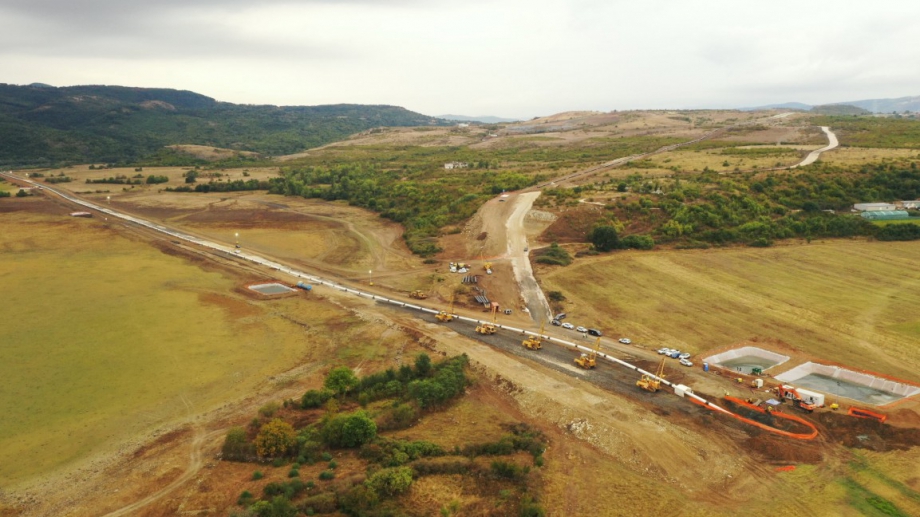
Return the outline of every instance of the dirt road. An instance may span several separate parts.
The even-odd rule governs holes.
[[[540,191],[522,193],[514,197],[514,208],[506,223],[507,241],[507,253],[511,261],[516,282],[518,283],[521,295],[533,320],[537,322],[544,322],[551,319],[551,310],[549,304],[535,278],[531,267],[526,237],[524,229],[524,218],[531,208],[534,202],[540,195]]]
[[[821,130],[827,135],[829,143],[825,147],[812,151],[803,161],[796,165],[789,168],[793,168],[803,167],[813,163],[818,159],[823,152],[829,151],[837,147],[838,147],[838,140],[835,134],[826,126],[821,126]]]

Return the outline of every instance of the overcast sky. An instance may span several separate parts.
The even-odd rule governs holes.
[[[233,103],[295,105],[342,103],[393,104],[426,114],[490,115],[525,118],[564,111],[657,108],[738,107],[793,101],[815,104],[920,94],[920,1],[794,0],[745,1],[731,0],[139,0],[0,0],[0,82],[19,84],[38,82],[54,85],[103,84],[187,89]]]

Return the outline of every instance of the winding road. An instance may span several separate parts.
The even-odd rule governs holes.
[[[807,166],[815,162],[823,152],[829,151],[839,146],[837,136],[826,126],[820,126],[821,130],[827,135],[829,144],[822,148],[813,151],[800,163],[789,168],[789,169]]]

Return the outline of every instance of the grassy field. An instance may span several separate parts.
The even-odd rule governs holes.
[[[0,484],[7,485],[85,457],[133,434],[195,414],[252,392],[274,375],[300,364],[314,347],[307,343],[299,326],[271,312],[309,311],[314,320],[333,317],[328,306],[304,307],[305,301],[299,298],[257,303],[231,292],[239,281],[203,269],[106,229],[99,221],[21,212],[3,213],[4,227],[0,240],[0,278],[6,310],[0,312],[0,377],[4,380],[0,402]]]
[[[920,333],[920,271],[916,267],[917,243],[888,243],[853,241],[835,241],[826,243],[798,244],[767,249],[735,249],[707,251],[628,252],[577,262],[572,266],[551,271],[543,279],[544,290],[561,290],[570,301],[566,311],[577,323],[632,337],[646,343],[681,348],[698,354],[752,338],[774,338],[817,357],[920,382],[920,359],[915,352]]]

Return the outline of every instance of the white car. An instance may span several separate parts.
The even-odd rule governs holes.
[[[578,326],[575,330],[580,333],[586,333],[588,329],[582,326]]]
[[[657,351],[659,355],[669,355],[671,351],[670,348],[662,348]]]
[[[685,360],[690,358],[691,356],[691,354],[686,352],[684,353],[679,354],[679,359]]]
[[[620,343],[625,344],[631,344],[631,340],[628,338],[620,338],[619,341]]]
[[[574,329],[574,325],[570,323],[566,322],[561,324],[561,326],[566,329]]]
[[[681,360],[680,358],[680,364],[687,367],[692,367],[693,365],[694,364],[690,361],[682,358]]]

